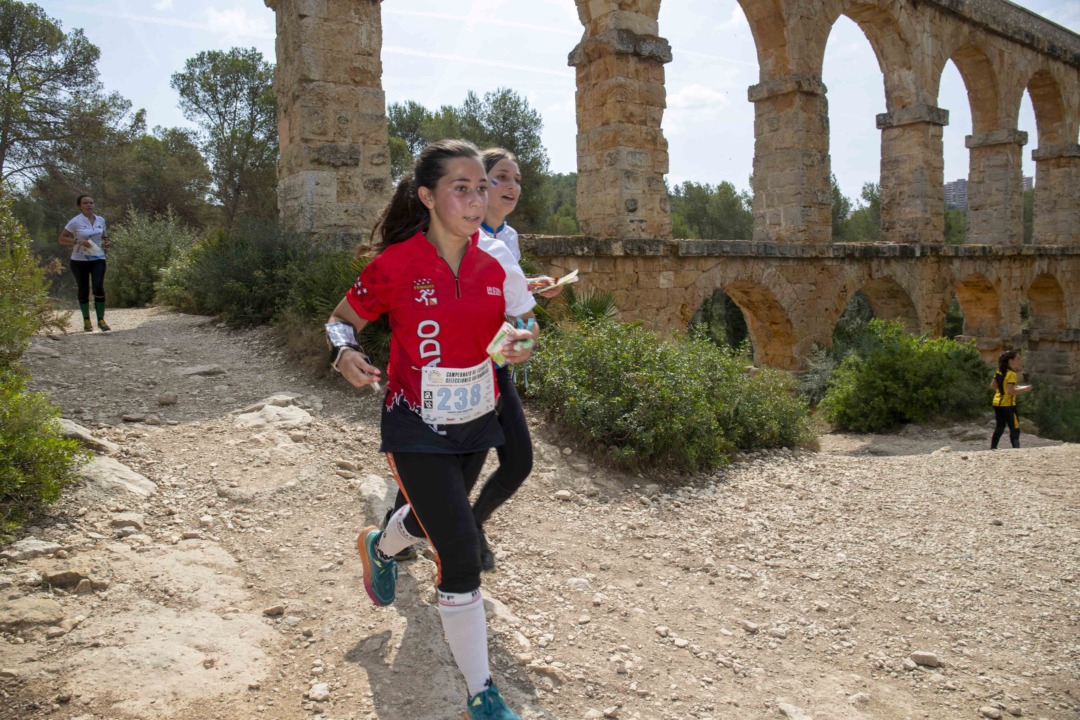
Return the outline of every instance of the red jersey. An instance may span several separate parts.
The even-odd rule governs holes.
[[[406,241],[392,245],[371,260],[345,298],[360,317],[370,322],[387,313],[392,331],[383,422],[383,450],[393,452],[469,452],[502,444],[501,434],[487,426],[495,425],[494,414],[459,425],[425,425],[417,422],[423,403],[421,390],[423,366],[465,370],[489,361],[486,348],[505,318],[504,282],[507,275],[498,261],[478,247],[479,232],[471,238],[456,275],[421,232]],[[497,399],[498,389],[492,365],[491,382]],[[410,418],[387,418],[388,414],[413,416]],[[413,412],[393,412],[406,407]]]

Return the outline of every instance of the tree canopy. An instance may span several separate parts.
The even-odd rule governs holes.
[[[85,110],[101,102],[96,63],[101,52],[78,29],[64,34],[58,21],[49,18],[39,6],[11,0],[0,0],[0,181],[16,176],[28,177],[48,166],[56,148],[76,139],[81,128],[78,120]]]

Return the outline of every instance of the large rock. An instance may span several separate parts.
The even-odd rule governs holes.
[[[81,470],[81,474],[88,484],[106,492],[107,494],[130,493],[146,497],[156,492],[157,486],[152,481],[123,464],[109,457],[99,457],[94,458]]]
[[[46,598],[25,597],[0,603],[0,630],[10,631],[31,626],[43,625],[50,626],[59,625],[65,616],[61,607],[55,600]]]
[[[92,451],[113,454],[119,451],[119,446],[113,442],[96,437],[85,427],[68,419],[60,418],[58,422],[60,426],[61,433],[64,437],[74,439]]]
[[[280,430],[287,430],[307,427],[312,423],[313,419],[309,413],[301,408],[294,406],[279,406],[266,404],[256,412],[245,413],[237,416],[235,423],[237,427],[251,429],[265,429],[269,427]]]
[[[282,392],[263,399],[252,404],[242,410],[242,414],[255,413],[261,410],[267,405],[281,407],[295,406],[297,399],[301,397],[299,393]]]
[[[23,561],[47,555],[51,555],[64,548],[59,544],[30,537],[14,543],[6,550],[0,553],[0,557],[15,561]]]

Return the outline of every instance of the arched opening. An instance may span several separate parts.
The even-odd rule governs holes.
[[[1036,170],[1030,149],[1039,147],[1041,138],[1039,131],[1030,85],[1025,91],[1020,105],[1017,123],[1017,130],[1027,133],[1028,142],[1021,154],[1022,162],[1023,206],[1023,244],[1032,244],[1034,237],[1035,199],[1036,189]]]
[[[997,291],[987,278],[981,275],[972,275],[963,279],[957,287],[955,293],[963,314],[963,335],[979,337],[995,337],[1001,329],[1001,317],[999,296]]]
[[[749,341],[749,353],[754,354],[753,344],[749,337],[749,330],[742,309],[720,288],[716,288],[711,294],[706,296],[690,323],[690,327],[700,327],[715,344],[738,348]]]
[[[664,67],[667,96],[663,124],[668,146],[669,168],[667,183],[673,238],[750,239],[753,229],[752,192],[750,185],[754,156],[754,105],[746,101],[746,89],[757,81],[760,66],[755,60],[755,38],[741,5],[731,3],[727,15],[704,13],[699,22],[685,22],[686,10],[671,1],[660,6],[659,27],[674,49],[673,60]],[[723,162],[717,163],[715,153],[702,153],[702,147],[721,147]],[[726,132],[718,142],[717,127],[736,128],[734,136]],[[768,32],[782,32],[782,20],[778,17],[770,22],[781,27]]]
[[[1036,330],[1061,330],[1067,327],[1065,294],[1061,285],[1053,275],[1045,273],[1039,275],[1027,290],[1027,329]]]
[[[835,357],[839,358],[843,356],[852,348],[871,320],[876,317],[870,300],[862,290],[857,290],[848,300],[833,329],[832,338],[832,351]]]
[[[822,79],[828,90],[832,207],[832,240],[839,242],[873,242],[879,238],[881,199],[881,135],[876,125],[876,117],[888,104],[878,57],[867,34],[885,20],[853,11],[859,22],[843,15],[838,18],[830,31],[822,62]],[[881,91],[870,93],[866,89],[877,87]]]
[[[879,277],[868,282],[862,289],[875,317],[890,320],[901,320],[909,333],[918,334],[920,327],[919,318],[915,305],[907,291],[893,277]]]
[[[1039,162],[1029,160],[1030,153],[1024,153],[1025,194],[1024,199],[1024,222],[1025,242],[1052,244],[1069,241],[1073,234],[1072,214],[1075,210],[1075,200],[1068,188],[1072,187],[1073,179],[1069,171],[1052,159]],[[1068,133],[1066,126],[1066,111],[1061,89],[1053,75],[1044,69],[1033,74],[1026,88],[1028,104],[1021,106],[1020,115],[1021,130],[1034,125],[1038,137],[1029,133],[1029,147],[1041,152],[1053,154],[1053,148],[1075,141],[1075,133]],[[1034,177],[1034,187],[1028,189],[1027,177]],[[1028,163],[1034,163],[1034,169]]]
[[[967,91],[962,76],[953,62],[949,60],[943,69],[940,81],[939,98],[956,98],[958,102],[951,102],[946,108],[949,112],[949,124],[943,128],[943,143],[945,222],[944,243],[949,244],[963,244],[967,237],[968,183],[970,164],[970,156],[965,144],[966,136],[972,134],[972,122],[970,105],[967,101]]]
[[[954,293],[947,304],[942,332],[942,336],[948,338],[955,338],[964,334],[964,319],[963,310],[956,295]]]
[[[798,369],[795,357],[795,334],[792,324],[783,307],[768,288],[749,281],[741,281],[726,285],[723,289],[743,313],[754,350],[755,365],[791,370]]]

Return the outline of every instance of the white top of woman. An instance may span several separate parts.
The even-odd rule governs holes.
[[[92,220],[80,212],[67,223],[65,229],[73,235],[77,241],[72,250],[71,260],[81,261],[104,260],[106,256],[102,238],[107,224],[104,218],[95,214]],[[90,243],[90,247],[84,247],[80,241],[86,241]]]

